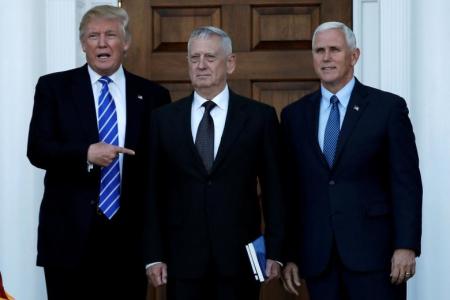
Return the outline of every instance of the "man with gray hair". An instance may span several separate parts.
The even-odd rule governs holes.
[[[282,234],[282,192],[280,174],[279,124],[274,108],[236,94],[227,86],[227,77],[235,70],[236,58],[232,51],[231,39],[223,30],[213,27],[202,27],[193,31],[189,40],[187,60],[191,82],[195,91],[189,96],[155,111],[152,117],[152,130],[149,137],[151,156],[147,169],[151,171],[146,200],[148,204],[145,230],[147,273],[150,282],[155,286],[167,285],[167,294],[169,300],[259,300],[259,285],[255,278],[244,246],[261,236],[261,204],[265,222],[266,275],[269,280],[278,276],[280,269]],[[257,182],[260,183],[262,195],[261,202],[258,196]]]
[[[415,257],[420,255],[422,188],[415,140],[405,101],[401,97],[363,85],[354,76],[354,67],[360,55],[353,32],[344,24],[337,22],[327,22],[319,26],[314,32],[312,44],[314,69],[321,81],[321,88],[285,108],[282,113],[282,130],[286,147],[289,214],[289,231],[287,241],[287,264],[283,272],[284,284],[287,290],[296,294],[300,283],[300,277],[305,279],[311,300],[361,300],[406,300],[406,281],[415,275]]]
[[[37,83],[33,113],[30,125],[27,154],[32,164],[45,170],[45,189],[40,211],[38,234],[38,249],[37,264],[44,267],[48,299],[145,299],[147,283],[142,256],[142,167],[142,138],[149,122],[151,110],[171,101],[168,91],[155,83],[127,72],[121,65],[132,41],[128,29],[128,16],[124,9],[106,5],[92,8],[82,18],[79,29],[81,46],[86,54],[87,64],[82,67],[41,77]]]

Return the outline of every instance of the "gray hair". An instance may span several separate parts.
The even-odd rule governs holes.
[[[188,52],[189,54],[192,39],[206,39],[212,36],[217,36],[221,38],[222,43],[222,47],[226,55],[228,55],[232,53],[232,43],[231,39],[227,33],[221,29],[216,27],[210,26],[205,26],[197,28],[191,33],[188,43]]]
[[[80,23],[79,28],[79,37],[81,41],[85,34],[87,25],[91,20],[96,19],[103,19],[116,20],[120,22],[123,35],[124,35],[125,40],[129,41],[131,37],[128,27],[129,18],[127,12],[122,8],[117,7],[109,5],[99,5],[101,6],[96,6],[87,11],[83,16]]]
[[[336,29],[339,30],[344,33],[344,34],[348,47],[352,50],[356,49],[357,45],[356,44],[356,40],[355,36],[353,32],[349,27],[344,24],[340,22],[325,22],[320,25],[315,29],[312,40],[312,47],[314,48],[316,37],[316,35],[320,32],[332,29]]]

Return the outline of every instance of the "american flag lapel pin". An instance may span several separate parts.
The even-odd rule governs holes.
[[[354,110],[358,112],[359,110],[359,106],[355,105],[353,108]]]

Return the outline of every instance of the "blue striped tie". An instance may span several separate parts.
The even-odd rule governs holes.
[[[103,76],[98,80],[102,85],[98,107],[98,117],[99,137],[102,142],[113,145],[118,145],[118,124],[115,103],[109,91],[108,85],[112,80],[108,77]],[[118,156],[116,157],[111,164],[101,169],[101,180],[100,187],[99,208],[100,210],[109,220],[116,214],[119,209],[120,203],[120,169]]]
[[[325,130],[324,139],[323,152],[330,168],[333,166],[335,156],[336,148],[340,130],[340,115],[338,106],[339,100],[334,94],[330,99],[330,102],[332,106],[326,126]]]

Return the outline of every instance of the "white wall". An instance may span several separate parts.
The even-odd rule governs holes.
[[[423,216],[422,256],[417,260],[417,274],[408,284],[408,299],[413,300],[425,299],[442,300],[450,299],[450,282],[447,273],[450,268],[450,200],[450,122],[447,114],[450,110],[450,99],[449,78],[450,63],[447,52],[450,47],[450,27],[448,13],[450,6],[449,0],[354,0],[354,28],[359,44],[362,48],[362,60],[358,68],[358,76],[366,83],[398,94],[406,98],[410,111],[410,115],[414,128],[419,154],[424,189]]]

